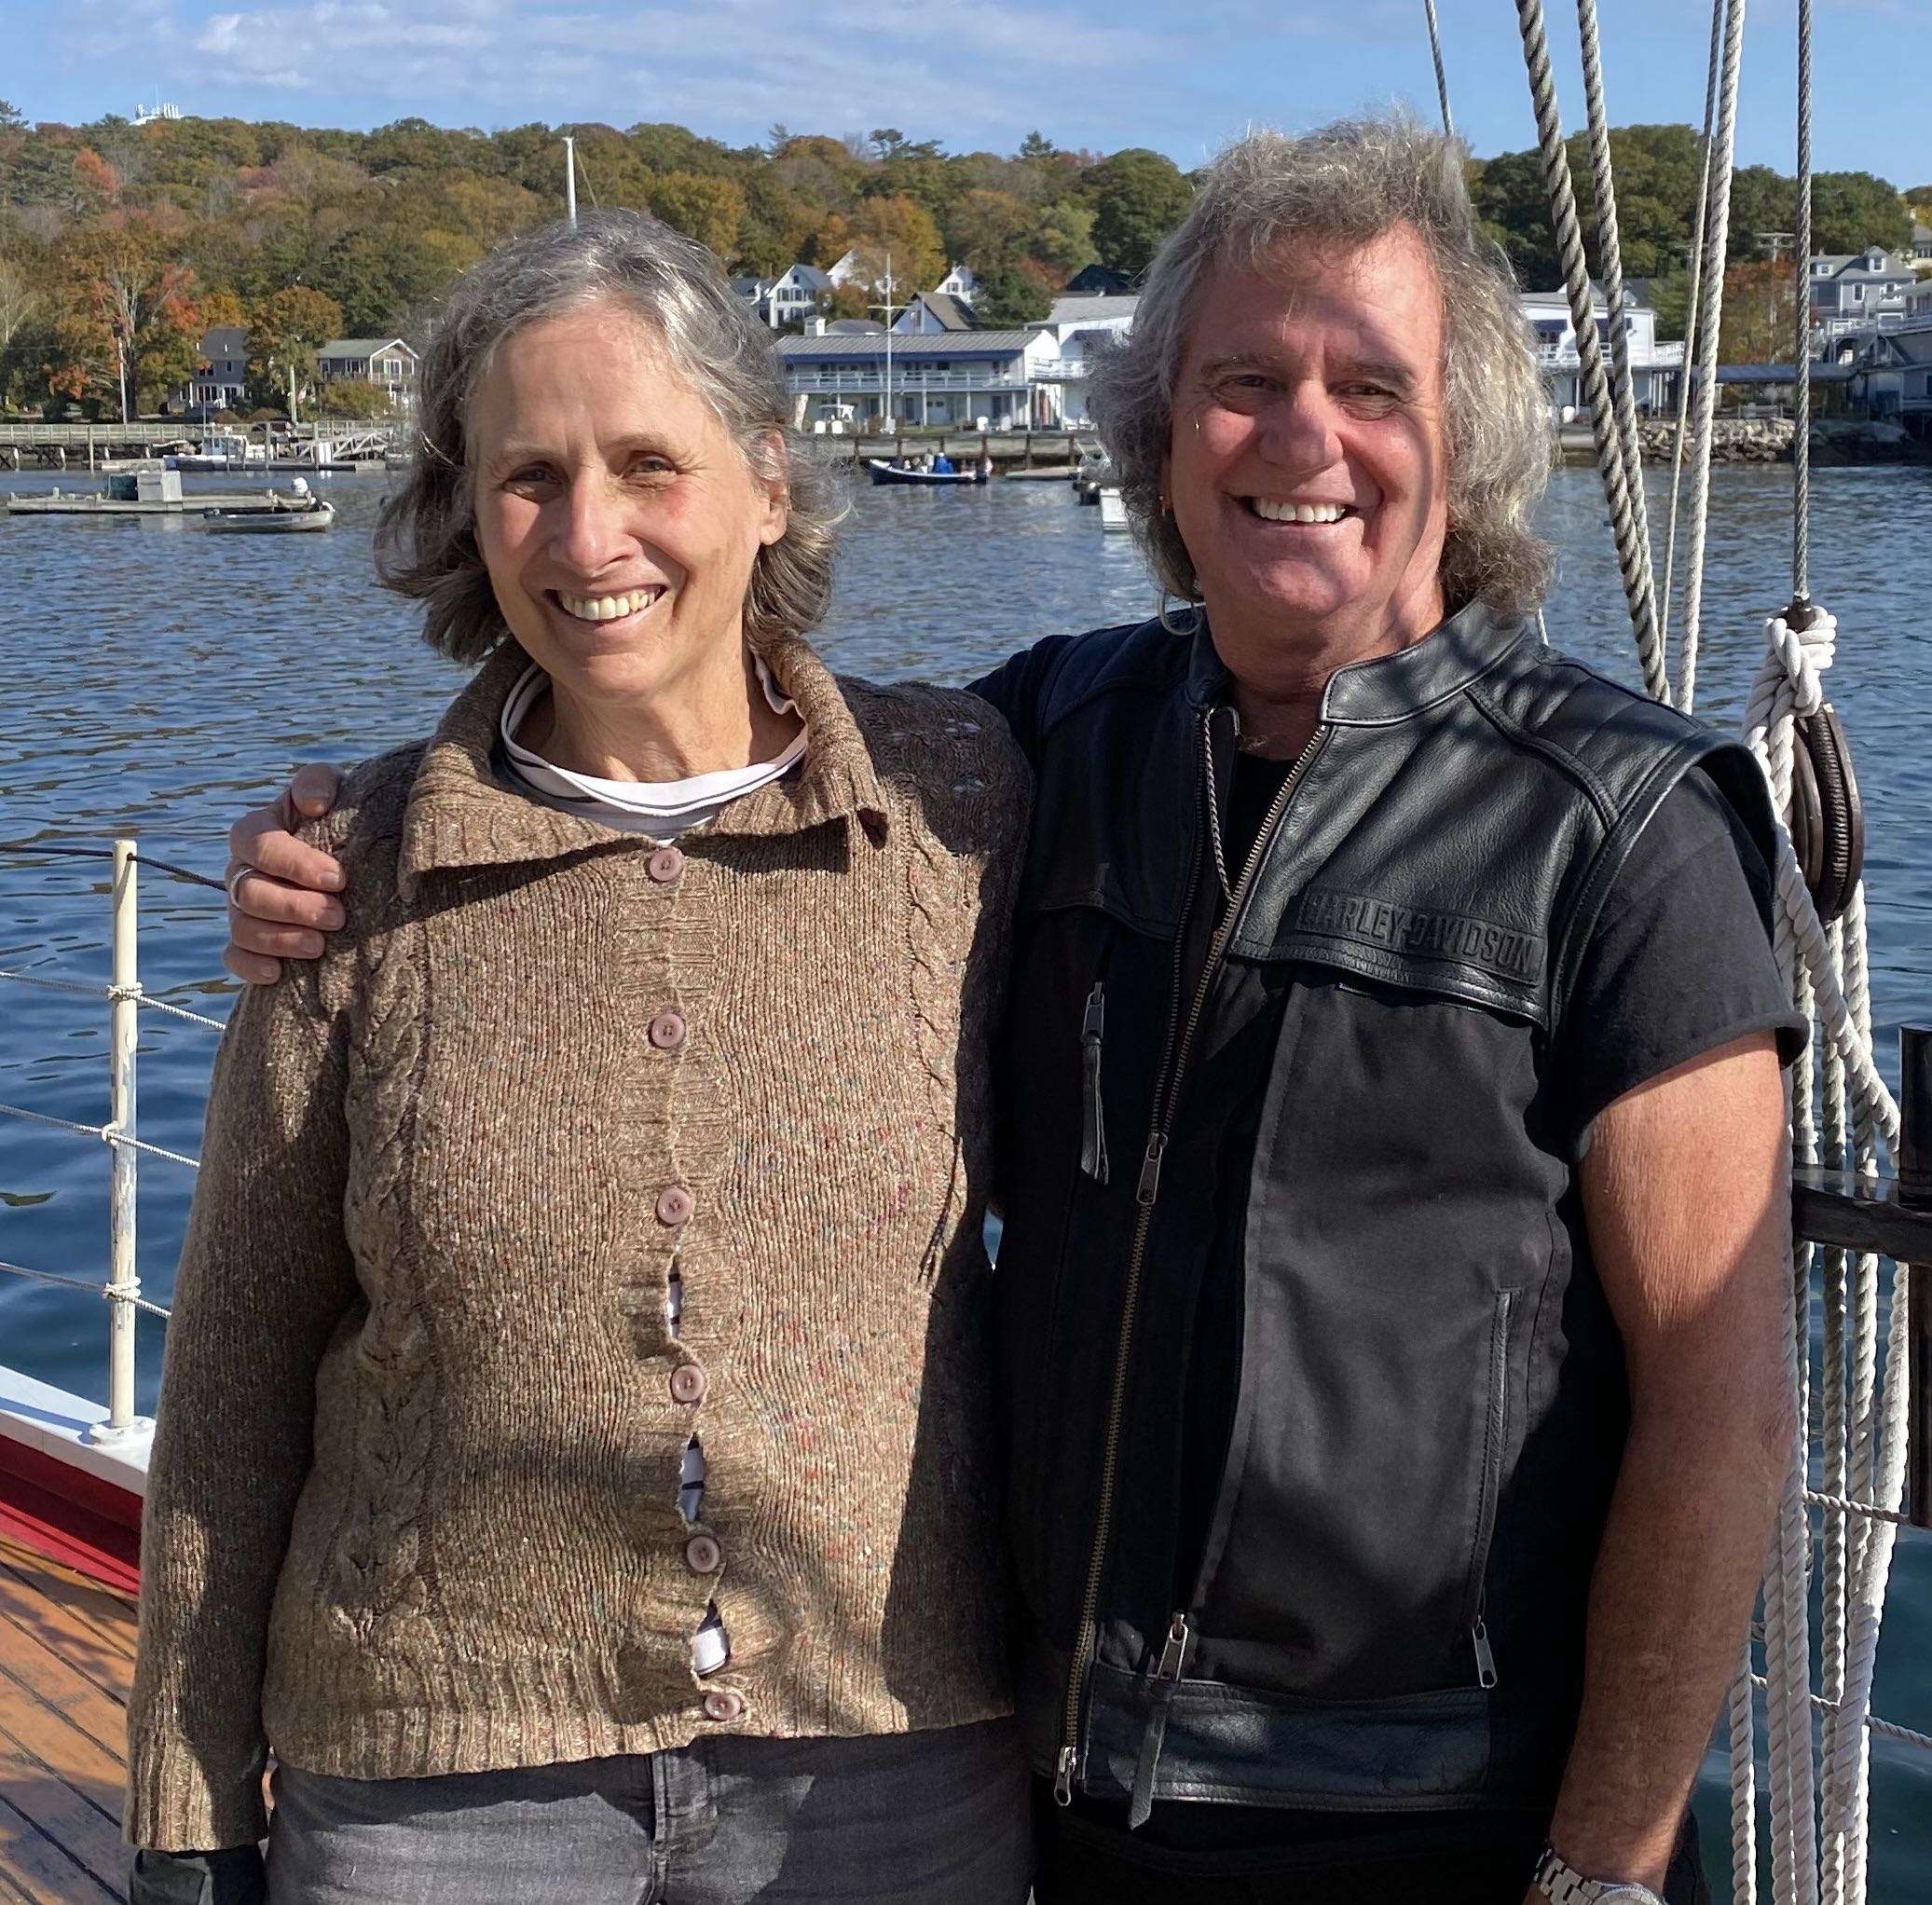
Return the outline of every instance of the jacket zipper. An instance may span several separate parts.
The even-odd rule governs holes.
[[[1103,982],[1096,981],[1087,1002],[1081,1033],[1084,1081],[1084,1105],[1081,1169],[1088,1177],[1104,1185],[1109,1178],[1102,1085],[1102,1064],[1105,1010]]]
[[[1191,1637],[1188,1613],[1184,1610],[1173,1612],[1150,1690],[1149,1714],[1144,1731],[1130,1802],[1128,1830],[1136,1831],[1151,1816],[1154,1784],[1170,1706],[1175,1689],[1182,1678]]]
[[[1487,1690],[1498,1684],[1497,1667],[1486,1624],[1486,1576],[1499,1503],[1500,1473],[1508,1439],[1508,1350],[1515,1292],[1507,1290],[1499,1295],[1492,1328],[1488,1423],[1493,1430],[1493,1444],[1486,1449],[1470,1591],[1466,1602],[1470,1606],[1469,1629],[1476,1665],[1478,1685]]]
[[[1138,1209],[1129,1258],[1123,1310],[1103,1444],[1100,1499],[1076,1638],[1069,1668],[1054,1786],[1055,1802],[1070,1806],[1077,1747],[1081,1693],[1095,1639],[1100,1583],[1112,1523],[1121,1427],[1140,1286],[1163,1157],[1189,1052],[1205,1002],[1222,963],[1257,871],[1303,775],[1327,738],[1327,728],[1318,724],[1274,797],[1213,936],[1185,1021],[1180,1022],[1181,978],[1200,856],[1199,807],[1174,953],[1166,1038],[1154,1096],[1155,1112],[1136,1189]],[[1202,713],[1199,740],[1206,776],[1208,811],[1218,830],[1218,800],[1215,792],[1208,713]]]

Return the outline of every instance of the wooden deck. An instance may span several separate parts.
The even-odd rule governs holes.
[[[136,1630],[135,1604],[0,1533],[0,1905],[95,1905],[124,1899],[129,1857],[119,1839],[126,1705],[133,1668]]]

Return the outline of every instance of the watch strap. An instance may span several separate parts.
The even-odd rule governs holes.
[[[1583,1876],[1567,1864],[1554,1847],[1546,1844],[1536,1868],[1533,1884],[1555,1905],[1665,1905],[1665,1901],[1649,1888],[1634,1882],[1596,1880]]]

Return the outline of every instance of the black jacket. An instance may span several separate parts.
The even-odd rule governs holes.
[[[1209,641],[1148,624],[1040,644],[980,686],[1009,718],[1039,776],[1034,838],[1021,891],[1006,1050],[1003,1238],[996,1274],[1023,1656],[1021,1713],[1036,1769],[1095,1797],[1213,1800],[1336,1811],[1546,1803],[1559,1780],[1581,1696],[1585,1593],[1628,1423],[1622,1347],[1590,1260],[1550,1055],[1597,910],[1659,802],[1693,765],[1707,773],[1768,854],[1774,828],[1763,778],[1744,748],[1549,651],[1477,604],[1406,651],[1339,671],[1247,869],[1215,866],[1213,806],[1226,794],[1226,679]],[[1184,1467],[1183,1398],[1202,1278],[1231,1234],[1241,1312],[1223,1458]],[[1259,1083],[1260,1123],[1231,1151],[1225,1124],[1244,1065]]]

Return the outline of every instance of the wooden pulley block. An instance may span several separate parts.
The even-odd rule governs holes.
[[[1814,715],[1798,717],[1795,724],[1792,802],[1788,819],[1800,869],[1823,923],[1828,925],[1843,916],[1862,874],[1865,853],[1865,816],[1848,745],[1833,706],[1825,702]]]

